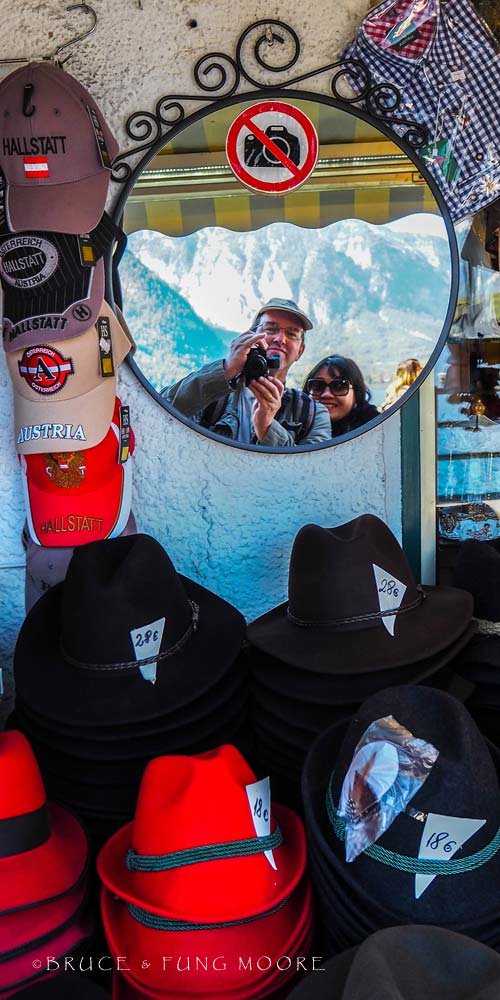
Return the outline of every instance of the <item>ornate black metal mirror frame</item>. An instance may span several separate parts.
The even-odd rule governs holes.
[[[421,160],[417,159],[414,151],[427,142],[428,134],[425,126],[400,115],[401,94],[393,84],[381,83],[374,84],[368,67],[360,60],[339,60],[291,78],[289,73],[299,60],[301,50],[299,38],[293,28],[278,19],[263,19],[247,27],[239,38],[234,57],[222,52],[207,53],[197,61],[193,73],[199,93],[163,96],[157,102],[154,112],[136,111],[127,119],[126,132],[135,145],[119,154],[113,165],[113,180],[122,186],[113,209],[113,221],[121,223],[127,199],[138,178],[162,147],[190,125],[206,116],[214,108],[222,108],[238,103],[273,98],[309,100],[335,107],[359,118],[376,128],[399,146],[427,183],[439,207],[448,235],[451,263],[450,295],[446,315],[440,336],[422,372],[405,393],[403,398],[381,414],[379,420],[321,444],[297,446],[293,449],[241,443],[221,437],[184,416],[154,389],[133,359],[129,357],[128,364],[144,388],[173,416],[192,429],[220,443],[247,450],[285,454],[323,449],[354,438],[380,423],[408,401],[432,370],[445,344],[452,323],[458,297],[459,261],[457,241],[451,217],[439,188]],[[107,297],[121,306],[119,266],[124,247],[117,247],[115,253],[107,259]],[[280,66],[269,64],[263,54],[264,47],[285,46],[292,45],[292,55]],[[297,84],[330,72],[329,93],[325,94],[297,89]],[[264,71],[281,77],[278,83],[265,83],[255,78],[250,71],[246,55],[249,47],[252,53],[254,63]],[[359,92],[357,96],[347,97],[339,91],[339,84],[345,79],[354,81]],[[194,102],[204,105],[193,112],[186,109]],[[132,168],[129,160],[140,155]],[[402,137],[394,131],[394,126],[403,131]]]

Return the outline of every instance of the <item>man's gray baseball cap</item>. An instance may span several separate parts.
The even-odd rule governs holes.
[[[253,321],[252,327],[256,327],[259,319],[262,314],[270,310],[278,310],[290,313],[299,318],[305,330],[312,330],[313,324],[307,316],[296,304],[292,299],[272,298],[260,308]]]

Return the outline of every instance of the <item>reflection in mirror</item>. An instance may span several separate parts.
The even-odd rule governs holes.
[[[209,111],[204,118],[182,130],[141,175],[128,200],[123,224],[129,241],[119,269],[124,313],[138,343],[135,361],[153,387],[164,394],[183,415],[199,420],[202,408],[230,392],[221,364],[226,359],[227,379],[241,371],[245,351],[258,341],[280,360],[276,381],[264,387],[271,393],[304,388],[324,419],[296,435],[297,409],[285,415],[286,435],[260,435],[251,423],[256,394],[247,389],[247,405],[235,407],[228,425],[216,426],[221,413],[203,415],[202,424],[238,441],[279,445],[320,442],[359,427],[401,403],[407,389],[425,367],[441,336],[450,298],[451,262],[447,228],[431,191],[406,153],[374,126],[341,109],[313,100],[294,101],[313,121],[319,134],[320,154],[314,173],[301,189],[280,197],[259,196],[242,187],[227,165],[224,150],[227,131],[232,121],[251,101]],[[193,374],[208,365],[201,388]],[[261,312],[267,303],[279,316]],[[259,312],[259,329],[249,334]],[[303,405],[298,422],[307,423]]]

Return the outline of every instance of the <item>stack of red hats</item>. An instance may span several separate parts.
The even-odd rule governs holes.
[[[115,977],[115,995],[118,1000],[144,997],[175,998],[200,996],[236,1000],[267,997],[287,987],[296,974],[297,957],[307,957],[312,935],[311,891],[305,873],[306,855],[304,831],[298,816],[286,807],[271,804],[268,777],[259,781],[235,747],[229,745],[192,757],[160,757],[150,762],[144,773],[134,821],[118,831],[105,845],[98,858],[98,871],[103,882],[102,911],[105,932],[112,956],[127,956],[126,967]]]
[[[0,734],[0,996],[5,999],[32,981],[48,975],[47,954],[59,959],[75,950],[92,932],[87,913],[87,884],[88,844],[84,831],[76,818],[59,806],[47,804],[44,786],[36,761],[26,738],[16,730]]]
[[[124,467],[130,453],[130,413],[116,398],[116,371],[134,344],[104,299],[104,256],[109,253],[119,231],[104,211],[117,144],[96,103],[81,84],[60,67],[44,62],[23,66],[0,83],[0,117],[3,123],[0,156],[0,280],[3,292],[3,340],[14,391],[15,441],[24,473],[28,533],[33,544],[28,546],[27,608],[42,594],[44,582],[63,579],[74,546],[121,534],[130,514],[130,492]],[[58,550],[56,558],[45,552],[46,573],[35,546]],[[112,479],[114,488],[102,489]],[[37,569],[30,572],[31,558]]]

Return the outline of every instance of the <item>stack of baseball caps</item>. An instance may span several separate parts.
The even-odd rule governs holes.
[[[149,536],[136,534],[75,547],[65,580],[47,591],[31,609],[20,631],[14,657],[16,704],[12,723],[26,733],[34,747],[50,796],[75,810],[97,836],[104,836],[132,817],[141,775],[149,759],[163,753],[197,753],[229,739],[246,749],[248,705],[246,663],[239,655],[245,632],[244,618],[233,606],[191,580],[178,574],[161,545]]]
[[[264,998],[289,985],[296,972],[296,956],[306,956],[311,946],[312,926],[311,891],[305,872],[306,860],[305,837],[300,818],[286,807],[271,803],[269,778],[258,780],[235,746],[225,745],[194,757],[158,757],[147,766],[141,786],[134,821],[121,829],[104,846],[98,858],[98,871],[103,884],[101,903],[105,933],[112,956],[127,955],[127,971],[116,978],[115,998],[178,998],[200,996],[206,998]],[[283,967],[284,956],[291,960]]]
[[[455,670],[475,685],[475,690],[467,704],[481,730],[500,748],[500,538],[486,542],[473,539],[461,543],[454,572],[454,581],[456,585],[470,591],[474,600],[474,622],[477,631],[456,659]]]
[[[44,786],[36,760],[26,738],[20,732],[13,731],[0,734],[0,995],[4,998],[15,993],[25,984],[48,975],[47,954],[59,959],[73,953],[90,936],[92,929],[87,906],[88,845],[86,835],[77,819],[60,806],[47,803]]]
[[[349,717],[366,697],[390,684],[426,682],[444,687],[456,682],[447,665],[473,634],[471,595],[455,588],[417,586],[402,548],[388,527],[377,517],[367,514],[329,530],[310,523],[301,529],[295,539],[290,560],[289,600],[253,622],[248,629],[254,705],[253,718],[259,760],[265,769],[271,769],[282,799],[296,805],[300,794],[300,772],[307,751],[318,734],[338,719]]]
[[[302,785],[311,874],[317,894],[325,936],[326,956],[361,943],[369,934],[386,927],[410,923],[433,924],[471,937],[500,950],[500,752],[482,736],[465,705],[446,692],[424,686],[405,685],[387,689],[371,697],[359,708],[351,722],[339,722],[322,733],[309,752],[304,768]]]
[[[36,572],[31,572],[32,592],[26,594],[29,606],[43,589],[42,581],[64,575],[72,546],[121,533],[130,514],[130,472],[124,473],[130,452],[130,413],[116,398],[116,371],[132,347],[130,336],[104,300],[104,255],[109,252],[118,232],[105,210],[112,160],[119,149],[98,107],[84,87],[60,67],[44,62],[23,66],[0,83],[0,117],[3,125],[0,152],[0,280],[3,292],[3,341],[14,392],[15,445],[20,456],[25,487],[28,532],[35,546],[67,550],[54,556],[45,553],[52,570],[44,574],[39,555]]]

